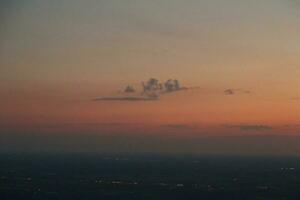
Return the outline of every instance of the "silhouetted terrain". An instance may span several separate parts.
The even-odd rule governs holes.
[[[139,200],[146,199],[239,199],[300,199],[300,159],[296,158],[262,157],[196,156],[156,156],[152,155],[142,156],[123,156],[80,154],[75,155],[49,154],[41,155],[1,154],[0,159],[0,187],[1,199],[69,199],[73,200],[80,199],[135,199]]]

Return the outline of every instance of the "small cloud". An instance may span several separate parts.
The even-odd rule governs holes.
[[[252,93],[248,90],[238,89],[226,89],[225,91],[224,89],[224,94],[227,95],[244,94],[248,94]]]
[[[237,128],[243,131],[255,131],[270,130],[272,129],[272,127],[267,125],[263,125],[257,124],[258,125],[253,124],[255,125],[224,125],[225,127],[230,128]]]
[[[129,85],[125,88],[124,93],[134,93],[135,91],[135,89],[131,86]]]
[[[231,89],[228,89],[224,90],[225,95],[234,95],[236,93]]]

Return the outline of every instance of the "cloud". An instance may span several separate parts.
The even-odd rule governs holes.
[[[224,89],[224,94],[227,95],[244,94],[247,94],[252,93],[248,90],[238,89],[226,89],[225,91]]]
[[[224,125],[224,127],[231,128],[237,128],[243,131],[258,131],[267,130],[271,130],[272,128],[271,126],[258,124],[253,124],[255,125]]]
[[[128,85],[125,88],[120,94],[122,94],[122,96],[118,96],[100,97],[95,98],[92,100],[99,101],[144,101],[159,100],[159,96],[169,93],[176,92],[190,90],[198,89],[201,87],[182,87],[177,79],[168,79],[168,80],[164,82],[160,82],[158,79],[154,78],[150,78],[147,82],[142,82],[142,91],[136,91],[133,86]]]
[[[125,88],[124,93],[134,93],[135,91],[135,89],[131,86],[129,85]]]
[[[236,93],[231,89],[228,89],[224,90],[225,95],[234,95]]]
[[[198,90],[202,88],[198,86],[182,86],[179,81],[180,80],[174,79],[166,79],[168,80],[162,82],[155,78],[151,78],[146,81],[142,81],[141,84],[141,90],[137,90],[131,85],[126,85],[123,90],[120,91],[117,96],[108,96],[94,98],[93,100],[98,101],[143,101],[160,100],[161,95],[164,95],[176,92],[181,92],[191,90]],[[225,95],[250,94],[251,93],[249,90],[228,88],[223,91],[224,96]]]
[[[143,89],[142,94],[149,96],[149,95],[154,94],[158,96],[161,95],[168,93],[181,91],[188,90],[196,89],[200,89],[200,87],[191,87],[181,86],[180,82],[176,79],[168,79],[168,80],[164,82],[160,82],[158,79],[154,78],[150,78],[147,82],[142,82],[142,87]]]

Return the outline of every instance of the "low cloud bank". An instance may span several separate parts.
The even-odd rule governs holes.
[[[272,128],[271,126],[258,124],[253,124],[255,125],[224,125],[224,127],[231,128],[237,128],[243,131],[258,131],[267,130],[271,130]]]

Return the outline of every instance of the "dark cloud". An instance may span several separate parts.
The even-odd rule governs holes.
[[[225,95],[234,95],[236,93],[231,89],[228,89],[224,90]]]
[[[170,79],[168,80],[164,83],[165,89],[167,92],[177,91],[181,89],[179,88],[181,88],[178,80],[174,79],[175,80]]]
[[[129,85],[125,88],[124,93],[134,93],[135,91],[135,89],[131,86]]]
[[[162,95],[162,94],[174,92],[188,90],[196,89],[200,89],[200,87],[189,87],[181,86],[180,82],[176,79],[168,79],[168,80],[164,82],[160,82],[159,80],[154,78],[150,78],[146,83],[142,81],[143,91],[142,93],[147,95],[151,94]]]
[[[160,82],[158,79],[154,78],[150,78],[147,82],[142,82],[142,91],[140,92],[136,91],[133,86],[129,85],[125,87],[125,90],[120,93],[124,96],[119,96],[101,97],[93,99],[93,100],[100,101],[141,101],[158,100],[161,95],[169,93],[182,91],[189,90],[199,89],[201,87],[182,87],[177,79],[168,79],[168,80],[164,82]],[[134,94],[136,95],[131,95]]]
[[[249,90],[237,89],[226,89],[225,91],[224,89],[224,94],[227,95],[244,94],[248,94],[251,92]]]
[[[159,91],[163,90],[163,86],[159,81],[159,80],[154,78],[150,78],[146,83],[144,82],[142,82],[143,90],[143,94],[147,94],[145,95],[161,92]]]
[[[255,125],[224,125],[224,127],[231,128],[237,128],[243,131],[258,131],[267,130],[271,130],[272,128],[271,126],[258,124],[253,124]]]

